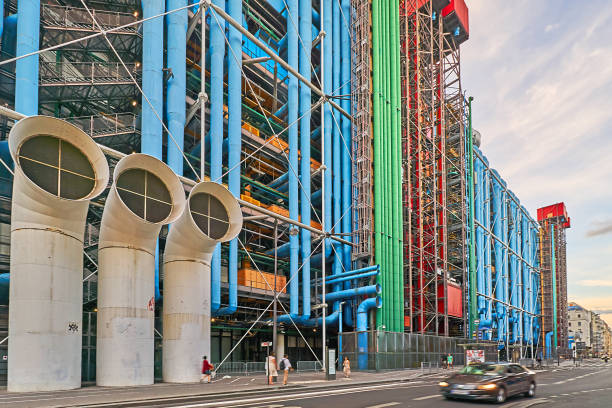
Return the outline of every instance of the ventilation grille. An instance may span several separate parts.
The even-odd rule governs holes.
[[[154,223],[162,222],[169,216],[172,210],[172,203],[170,194],[164,183],[156,176],[150,172],[142,169],[128,169],[119,176],[116,182],[116,187],[121,199],[130,210],[139,217],[147,221]]]
[[[30,180],[45,191],[62,198],[75,200],[83,198],[89,195],[95,187],[95,174],[92,166],[87,157],[77,148],[64,140],[48,135],[41,135],[30,138],[23,143],[19,150],[18,158],[21,169]]]
[[[229,217],[226,209],[222,203],[215,197],[207,193],[198,193],[191,196],[189,204],[192,217],[196,224],[204,234],[213,239],[217,240],[223,237],[229,229]]]

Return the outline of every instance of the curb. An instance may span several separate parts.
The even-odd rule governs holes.
[[[346,383],[340,383],[325,385],[300,385],[274,386],[264,389],[222,391],[206,393],[201,393],[178,396],[162,396],[155,398],[144,398],[138,399],[120,400],[108,402],[77,404],[71,405],[71,407],[120,407],[143,406],[143,404],[156,404],[188,402],[190,400],[205,397],[210,400],[211,399],[230,397],[240,394],[242,396],[263,396],[268,394],[286,390],[296,391],[300,390],[305,391],[310,389],[323,391],[333,389],[379,384],[402,383],[407,383],[419,378],[421,374],[412,378],[400,379],[391,379],[376,381],[365,381]]]

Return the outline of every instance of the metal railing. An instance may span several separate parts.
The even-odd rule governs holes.
[[[116,113],[112,114],[105,114],[79,117],[67,118],[66,120],[74,124],[79,127],[93,139],[108,136],[133,133],[137,131],[136,126],[136,122],[137,118],[135,114],[131,113]]]
[[[125,69],[121,63],[97,62],[49,62],[45,61],[40,63],[40,84],[44,86],[90,85],[102,84],[132,83],[129,73],[138,81],[141,77],[141,63],[127,63]]]
[[[100,31],[89,14],[86,9],[67,6],[53,5],[43,5],[41,13],[41,21],[43,25],[49,28],[63,28],[84,31]],[[128,13],[91,9],[93,16],[103,29],[114,28],[138,21],[138,16]],[[113,32],[116,34],[137,34],[139,26],[135,25]]]
[[[296,370],[299,372],[314,372],[321,371],[323,370],[322,365],[319,361],[298,361],[296,364]]]

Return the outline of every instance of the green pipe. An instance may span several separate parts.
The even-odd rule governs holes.
[[[470,230],[469,251],[469,329],[468,338],[472,337],[476,332],[475,321],[477,314],[476,266],[475,243],[475,230],[474,185],[474,162],[473,158],[474,154],[472,118],[472,105],[473,97],[468,97],[468,158],[469,162],[468,177],[467,183],[469,188],[469,226]]]
[[[387,129],[386,106],[386,83],[387,75],[384,76],[386,63],[386,55],[385,51],[387,43],[384,27],[384,17],[386,9],[383,1],[381,0],[381,8],[377,24],[380,32],[380,36],[381,40],[379,50],[381,55],[378,69],[380,77],[380,88],[381,110],[380,114],[382,119],[381,126],[381,132],[379,136],[381,139],[382,159],[381,180],[383,187],[381,191],[382,223],[382,246],[383,250],[382,257],[383,264],[385,265],[383,291],[383,299],[388,299],[383,303],[384,317],[383,324],[389,328],[389,312],[392,302],[389,296],[389,292],[388,277],[391,272],[388,263],[389,256],[387,251],[388,247],[387,242],[387,201],[386,197],[387,193],[386,175],[388,159],[386,140]],[[389,305],[385,308],[385,303]]]
[[[382,252],[381,233],[382,224],[381,219],[382,206],[380,205],[381,183],[381,162],[380,123],[379,77],[378,72],[380,61],[379,53],[380,47],[378,18],[380,7],[379,0],[374,0],[372,4],[372,39],[373,77],[372,81],[373,91],[373,121],[374,167],[374,251],[376,263],[381,264],[381,272],[377,277],[377,283],[383,285],[384,276],[386,267],[383,263],[381,257]],[[382,308],[377,309],[377,327],[382,324],[384,312],[384,302]],[[384,295],[384,286],[383,288],[383,297]]]
[[[556,278],[556,271],[555,248],[555,242],[554,233],[555,235],[554,225],[551,224],[551,256],[552,276],[553,308],[553,332],[554,346],[555,356],[557,353],[558,342],[557,335],[558,337],[557,316],[557,301]]]
[[[394,141],[393,145],[394,159],[393,170],[394,168],[394,204],[395,220],[393,225],[395,230],[395,238],[393,242],[395,247],[395,274],[397,283],[394,287],[396,292],[396,300],[395,307],[396,309],[395,324],[397,332],[404,332],[403,319],[404,311],[403,272],[402,205],[401,182],[401,125],[400,96],[401,92],[400,69],[400,57],[399,52],[400,48],[399,19],[399,0],[394,0],[392,5],[393,15],[394,40],[393,45],[393,74],[394,84],[392,92],[393,98],[393,114],[395,126]]]

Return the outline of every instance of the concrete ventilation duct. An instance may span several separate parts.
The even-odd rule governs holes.
[[[475,129],[473,129],[473,144],[477,147],[479,148],[481,145],[482,137],[481,133],[477,130]]]
[[[79,388],[81,381],[83,242],[89,201],[105,190],[109,176],[108,164],[101,150],[83,131],[62,120],[44,116],[30,116],[14,124],[9,136],[9,149],[15,164],[11,222],[10,290],[9,303],[9,329],[8,392],[23,392],[62,390]]]
[[[184,189],[176,174],[165,164],[154,157],[143,154],[132,154],[120,160],[115,167],[112,186],[107,199],[100,228],[99,251],[96,379],[99,386],[111,386],[151,385],[154,381],[155,248],[158,236],[162,225],[175,221],[183,211],[185,203]]]
[[[242,227],[242,215],[239,204],[232,194],[222,185],[212,182],[203,182],[196,185],[191,191],[183,214],[171,227],[166,242],[164,257],[163,352],[162,374],[164,382],[186,383],[199,381],[201,374],[201,355],[210,355],[211,279],[211,258],[217,243],[231,240],[237,236]]]

